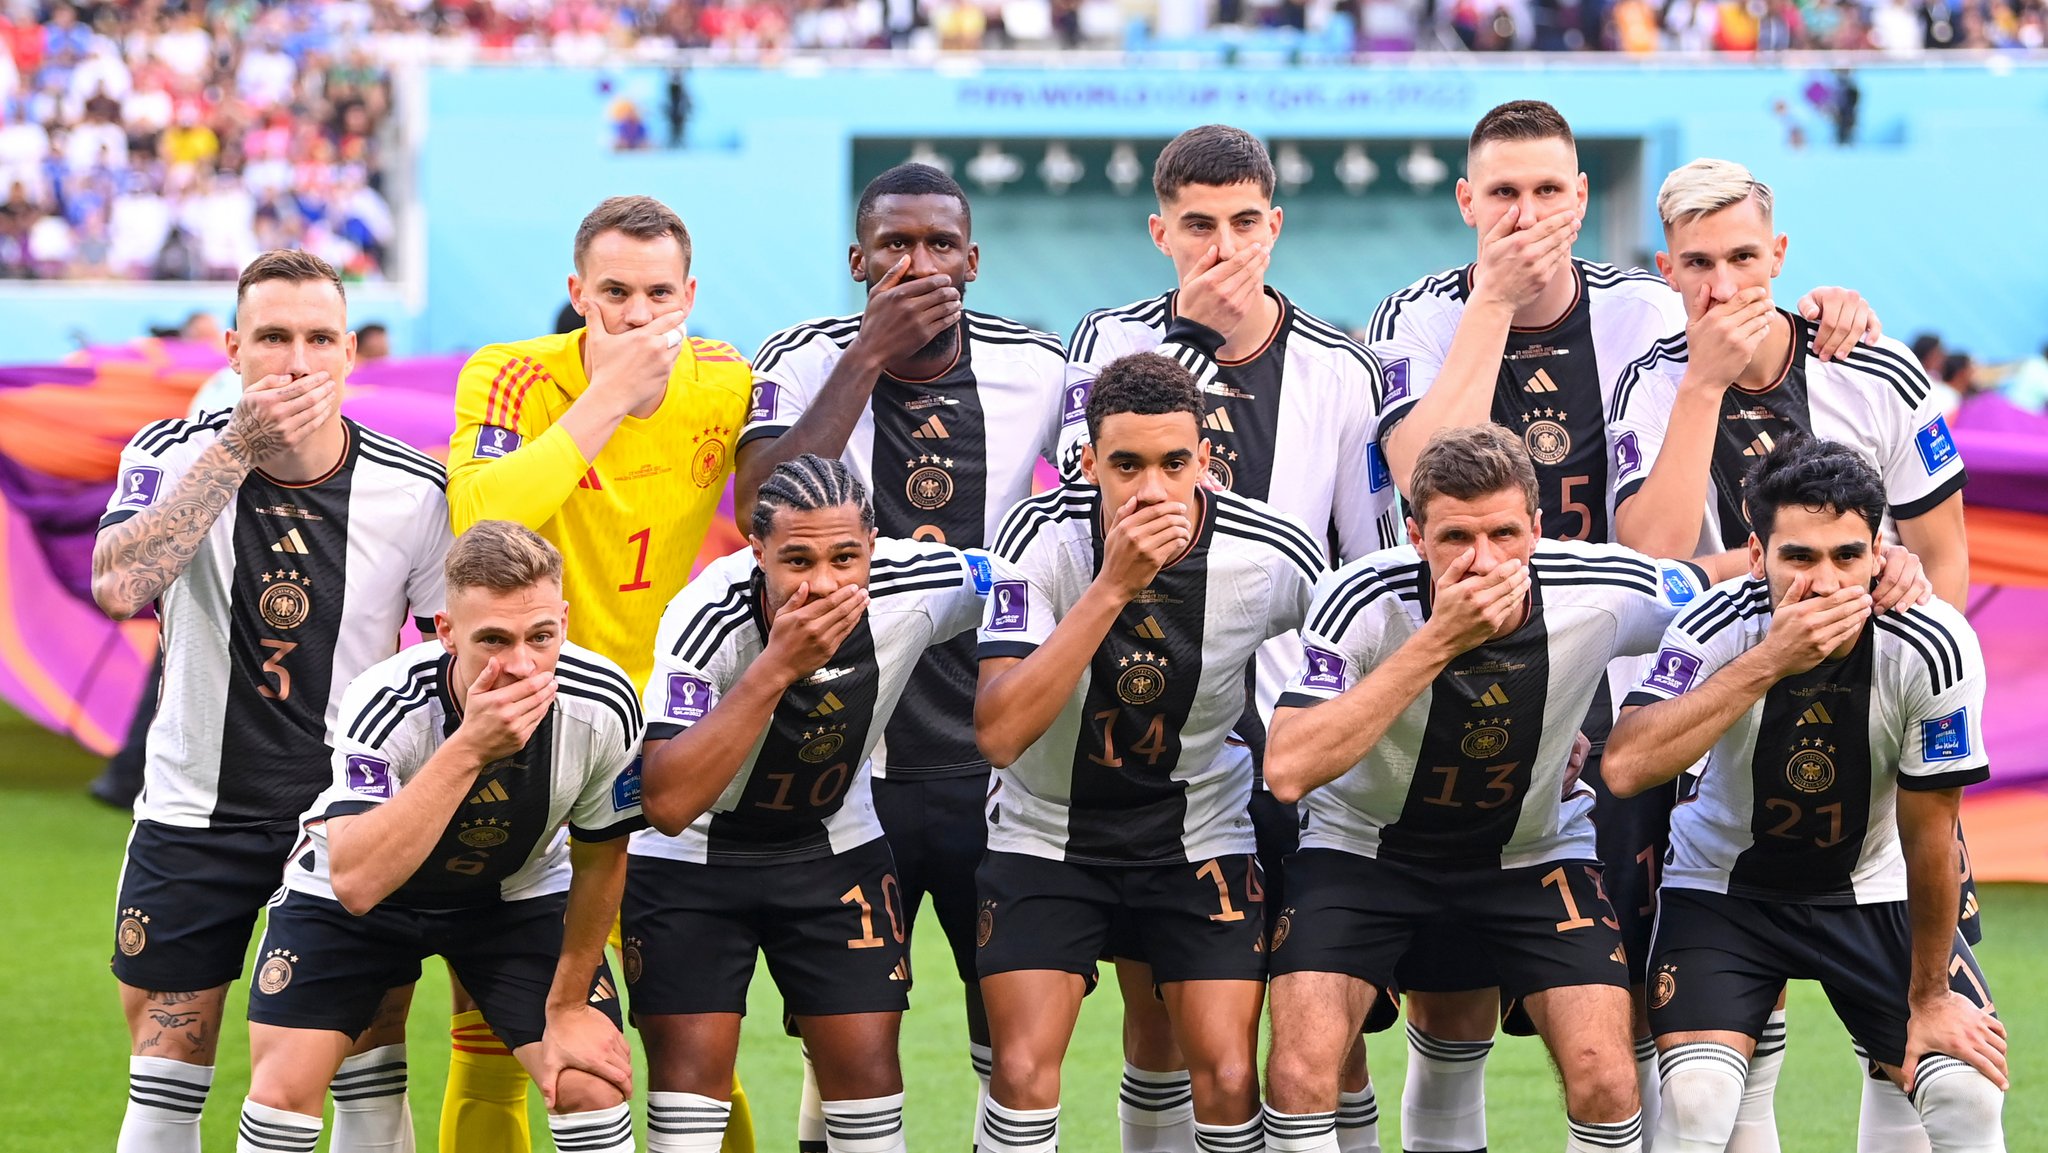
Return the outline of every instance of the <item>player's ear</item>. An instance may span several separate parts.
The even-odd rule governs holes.
[[[434,617],[435,633],[447,652],[451,653],[455,652],[454,632],[451,618],[447,611],[437,611]]]
[[[1577,175],[1576,191],[1578,204],[1582,212],[1586,209],[1590,201],[1590,189],[1589,178],[1583,171]]]
[[[1422,531],[1416,519],[1412,514],[1405,518],[1405,523],[1409,544],[1420,554],[1423,550],[1423,538]]]
[[[1284,210],[1281,206],[1275,205],[1271,207],[1269,215],[1270,230],[1268,239],[1269,247],[1272,241],[1277,240],[1282,230],[1284,222]]]
[[[224,345],[228,359],[230,368],[239,375],[241,371],[239,360],[240,336],[237,329],[231,328],[224,332],[223,337]]]
[[[859,243],[849,244],[848,256],[851,279],[857,283],[865,284],[868,280],[865,255]]]
[[[1752,532],[1749,537],[1748,546],[1750,569],[1750,574],[1753,578],[1762,579],[1766,578],[1765,563],[1765,548],[1761,540],[1756,533]]]
[[[344,334],[343,347],[345,359],[343,372],[345,376],[351,373],[356,364],[358,339],[356,332],[347,329]]]
[[[1079,466],[1081,476],[1088,483],[1092,485],[1099,485],[1096,475],[1097,459],[1092,440],[1082,445]]]
[[[967,245],[967,265],[964,280],[970,283],[978,278],[979,251],[978,244],[971,242]]]
[[[1789,246],[1789,235],[1781,233],[1777,235],[1774,242],[1772,264],[1770,271],[1771,278],[1775,278],[1781,273]]]
[[[1172,256],[1165,240],[1166,233],[1165,222],[1161,214],[1153,213],[1148,218],[1148,228],[1152,241],[1157,249],[1164,255]]]
[[[1202,473],[1206,475],[1212,452],[1211,442],[1208,438],[1204,437],[1199,441],[1194,460],[1195,467]]]
[[[682,293],[682,313],[687,317],[693,310],[698,284],[697,279],[693,276],[686,276]]]
[[[1467,226],[1476,227],[1477,223],[1473,211],[1473,189],[1468,178],[1460,177],[1455,186],[1454,194],[1462,219]]]
[[[1665,279],[1666,283],[1676,291],[1683,291],[1673,278],[1676,264],[1667,251],[1658,251],[1654,257],[1656,267],[1660,275]]]
[[[572,272],[567,278],[567,288],[571,306],[579,315],[583,315],[582,304],[583,300],[582,283],[580,276]]]

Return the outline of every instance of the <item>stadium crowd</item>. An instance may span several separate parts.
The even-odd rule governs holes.
[[[392,66],[408,60],[658,58],[681,47],[739,60],[772,59],[788,51],[891,48],[927,52],[1033,47],[1213,48],[1232,43],[1345,51],[1465,50],[1766,51],[1809,48],[1868,49],[1906,57],[1941,48],[2042,48],[2048,0],[1273,0],[580,0],[546,4],[520,0],[344,0],[338,3],[68,3],[10,0],[0,17],[0,277],[229,278],[260,250],[297,246],[320,254],[353,278],[383,276],[395,230],[383,158],[389,147]]]

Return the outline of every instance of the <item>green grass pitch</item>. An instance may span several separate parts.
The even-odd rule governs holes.
[[[8,992],[0,1033],[0,1148],[29,1153],[111,1148],[124,1106],[126,1036],[107,963],[117,868],[128,821],[86,799],[82,786],[98,766],[69,744],[0,715],[0,797],[11,833],[0,845],[0,987]],[[2005,1111],[2008,1145],[2015,1150],[2048,1150],[2048,1049],[2039,1044],[2048,1020],[2048,887],[1989,886],[1983,896],[1989,937],[1981,956],[2013,1038],[2013,1087]],[[902,1037],[909,1143],[914,1150],[966,1150],[975,1085],[967,1063],[959,988],[935,925],[928,923],[914,954],[920,979]],[[1776,1099],[1786,1153],[1836,1153],[1853,1148],[1858,1085],[1849,1043],[1815,986],[1797,985],[1792,998],[1789,1055]],[[1120,1070],[1117,994],[1107,989],[1088,1000],[1065,1070],[1063,1147],[1076,1153],[1107,1153],[1116,1149],[1115,1099]],[[1489,1146],[1500,1153],[1558,1150],[1564,1145],[1564,1122],[1553,1073],[1537,1041],[1505,1040],[1496,1048],[1488,1069]],[[780,1035],[778,1002],[764,969],[756,981],[741,1054],[741,1077],[751,1096],[764,1153],[790,1153],[799,1076],[796,1044]],[[412,1100],[422,1150],[433,1149],[446,1062],[446,975],[431,963],[417,993],[411,1034]],[[206,1149],[231,1149],[238,1106],[247,1084],[247,1051],[240,1016],[246,991],[233,989],[219,1072],[203,1123]],[[1383,1147],[1398,1150],[1398,1103],[1405,1047],[1397,1030],[1374,1037],[1370,1056],[1381,1095]],[[537,1148],[549,1148],[536,1097],[532,1118]]]

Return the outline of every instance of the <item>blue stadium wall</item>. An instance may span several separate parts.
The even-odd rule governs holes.
[[[1698,155],[1741,159],[1779,192],[1779,227],[1793,237],[1781,297],[1820,283],[1856,285],[1902,334],[1930,327],[1983,358],[2015,357],[2048,340],[2048,216],[2037,208],[2048,167],[2048,69],[1996,61],[1936,68],[1871,66],[1853,73],[1861,97],[1855,146],[1837,147],[1819,103],[1839,78],[1832,69],[1606,62],[1548,67],[1417,65],[1317,69],[1012,69],[961,64],[941,69],[695,69],[686,78],[693,106],[685,149],[613,152],[606,112],[621,98],[636,102],[660,142],[665,70],[481,68],[432,71],[417,179],[426,232],[424,273],[406,289],[365,288],[354,315],[391,324],[399,352],[454,350],[546,330],[564,299],[570,237],[580,216],[603,196],[638,191],[664,198],[692,225],[700,289],[693,331],[752,348],[773,329],[796,320],[859,306],[844,267],[857,183],[922,140],[963,161],[986,140],[1001,141],[1026,164],[1014,185],[974,194],[984,277],[969,293],[973,305],[1066,332],[1084,309],[1160,291],[1171,271],[1145,238],[1146,194],[1111,192],[1096,173],[1065,197],[1050,197],[1036,169],[1049,140],[1104,152],[1114,141],[1135,140],[1147,166],[1156,143],[1191,125],[1218,120],[1302,145],[1320,160],[1316,179],[1295,198],[1270,278],[1309,308],[1335,320],[1361,323],[1385,292],[1470,255],[1472,239],[1458,222],[1448,182],[1423,195],[1401,183],[1394,161],[1419,139],[1453,162],[1474,119],[1498,101],[1535,96],[1556,103],[1573,122],[1606,193],[1579,248],[1586,257],[1635,262],[1660,243],[1651,201],[1663,172]],[[120,341],[196,308],[227,309],[225,287],[120,289],[0,285],[0,360],[50,359],[79,339]],[[1349,140],[1367,140],[1381,176],[1364,196],[1347,196],[1329,175],[1329,156]],[[1787,116],[1805,131],[1804,148],[1791,144]]]

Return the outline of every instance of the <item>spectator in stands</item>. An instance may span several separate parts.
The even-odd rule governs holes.
[[[356,331],[357,339],[356,361],[358,365],[388,358],[390,354],[390,341],[387,327],[383,323],[371,322],[360,326]]]

